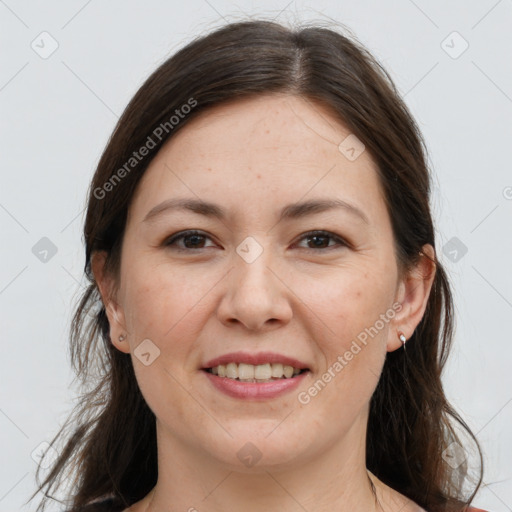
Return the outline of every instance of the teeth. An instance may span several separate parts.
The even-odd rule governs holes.
[[[257,375],[255,377],[255,367],[252,365],[242,363],[238,365],[238,375],[237,375],[240,380],[244,380],[258,378],[267,378],[265,377],[261,377]]]
[[[225,374],[226,377],[234,379],[238,377],[238,365],[235,363],[228,363],[226,367]]]
[[[301,370],[288,365],[284,365],[280,363],[269,363],[256,366],[244,363],[239,364],[232,362],[225,365],[221,365],[211,368],[212,373],[221,377],[226,377],[243,381],[271,381],[272,379],[289,378],[300,373]]]
[[[283,368],[283,372],[285,377],[287,378],[291,378],[293,375],[294,368],[292,366],[284,365]]]
[[[272,368],[271,372],[271,376],[277,378],[279,378],[283,376],[284,374],[283,369],[283,365],[279,363],[275,364],[272,364],[271,367]]]
[[[265,365],[260,365],[253,367],[254,369],[254,376],[253,378],[261,380],[265,380],[270,379],[272,375],[272,371],[271,366],[270,364],[263,364]]]

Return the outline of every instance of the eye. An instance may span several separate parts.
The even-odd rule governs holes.
[[[195,230],[190,230],[188,231],[180,232],[172,236],[164,242],[164,246],[175,246],[177,250],[197,249],[201,249],[206,248],[203,246],[205,239],[211,239],[210,237],[199,231]],[[184,240],[185,246],[178,246],[176,242]]]
[[[338,245],[345,246],[349,245],[345,240],[334,234],[329,232],[320,230],[316,230],[303,234],[299,240],[313,240],[313,247],[306,247],[307,250],[311,250],[315,251],[319,249],[330,249],[335,248],[336,244],[329,246],[330,245],[325,246],[329,239],[334,240]]]
[[[167,247],[172,247],[179,251],[196,250],[207,248],[204,244],[206,240],[211,240],[211,237],[200,231],[196,230],[189,230],[174,234],[162,244]],[[314,247],[304,247],[307,250],[317,251],[321,249],[331,249],[336,248],[336,245],[346,247],[350,245],[340,237],[327,231],[315,230],[303,234],[299,240],[311,240]],[[336,242],[334,245],[329,245],[329,240]],[[177,243],[183,241],[183,245]]]

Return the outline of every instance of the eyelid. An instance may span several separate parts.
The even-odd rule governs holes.
[[[195,236],[193,235],[201,236],[207,239],[213,240],[211,236],[201,230],[191,229],[189,230],[179,231],[168,237],[163,241],[163,245],[167,247],[173,246],[175,242],[183,239],[189,236]],[[198,251],[204,248],[196,249],[190,249],[177,247],[176,250],[187,251],[189,252],[194,251]]]
[[[295,244],[303,240],[316,235],[328,237],[337,242],[337,245],[329,246],[322,248],[301,248],[307,251],[320,252],[325,252],[325,251],[342,247],[351,247],[351,244],[342,237],[336,234],[326,230],[311,230],[301,234],[296,240]],[[196,252],[209,247],[205,247],[197,249],[191,249],[176,247],[174,243],[189,236],[197,235],[213,241],[213,238],[208,234],[200,230],[195,229],[191,229],[178,232],[165,239],[162,245],[166,247],[171,247],[174,245],[175,250],[187,252]]]
[[[326,230],[311,230],[300,235],[297,241],[302,241],[302,240],[316,235],[328,237],[337,242],[342,246],[350,247],[350,244],[342,237],[336,234]],[[339,248],[335,245],[333,246],[329,246],[325,248],[313,249],[315,248],[305,248],[305,250],[319,252]]]

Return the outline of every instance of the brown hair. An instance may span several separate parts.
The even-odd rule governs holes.
[[[401,271],[416,263],[423,244],[436,245],[430,205],[431,179],[426,161],[427,149],[417,126],[386,71],[352,34],[350,39],[336,31],[318,26],[290,29],[269,20],[234,22],[192,41],[165,62],[145,82],[127,106],[102,155],[90,187],[85,228],[85,271],[89,284],[76,309],[71,326],[70,345],[72,363],[83,388],[79,402],[51,444],[66,438],[66,443],[43,483],[37,483],[45,495],[37,511],[44,510],[50,492],[61,487],[61,477],[74,475],[70,504],[72,512],[99,498],[112,497],[114,503],[125,508],[143,498],[157,482],[157,456],[155,418],[139,390],[129,354],[123,354],[110,341],[108,318],[91,271],[91,254],[96,251],[107,251],[106,270],[119,279],[121,248],[128,209],[139,180],[162,145],[193,118],[210,107],[232,100],[261,94],[284,93],[296,95],[326,107],[364,143],[378,167],[379,177],[394,233],[397,260]],[[440,262],[435,260],[436,272],[425,313],[406,348],[388,353],[379,382],[371,400],[367,434],[367,468],[380,479],[430,512],[466,510],[482,482],[483,457],[475,435],[447,401],[440,378],[451,346],[453,330],[453,305],[448,278]],[[480,460],[479,477],[469,498],[462,491],[470,477],[467,460],[454,469],[442,455],[452,442],[460,443],[452,420],[473,442]],[[145,157],[135,159],[134,153],[143,147],[150,148]]]

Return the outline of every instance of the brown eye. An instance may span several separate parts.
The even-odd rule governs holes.
[[[186,231],[174,235],[163,244],[168,247],[174,247],[178,250],[186,250],[190,249],[193,250],[201,249],[205,248],[204,244],[206,240],[211,238],[199,231]],[[180,242],[183,241],[183,245],[177,244],[177,242]]]
[[[332,233],[325,231],[313,231],[307,233],[302,236],[300,240],[307,240],[308,245],[307,250],[332,249],[339,245],[344,246],[349,246],[343,239]],[[333,245],[329,245],[330,240],[337,242]]]
[[[164,246],[172,248],[179,251],[187,251],[204,249],[210,247],[205,245],[207,240],[213,240],[207,235],[201,231],[193,230],[188,230],[173,235],[164,242]],[[330,232],[317,230],[306,233],[299,240],[306,240],[307,246],[303,249],[314,251],[327,250],[350,246],[347,242],[340,237]]]

